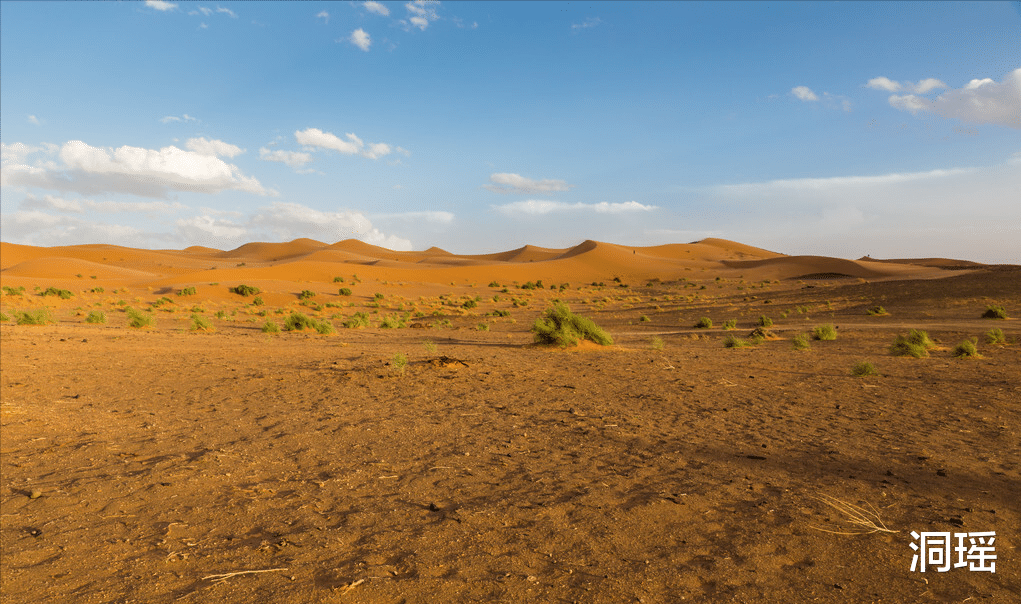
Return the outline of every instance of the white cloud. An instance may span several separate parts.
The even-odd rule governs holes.
[[[208,29],[208,25],[204,22],[201,22],[199,26],[200,29]]]
[[[401,21],[407,30],[412,26],[416,27],[423,31],[427,28],[429,24],[439,18],[436,11],[439,2],[434,0],[415,0],[412,2],[406,3],[405,6],[410,16],[407,21]]]
[[[192,244],[210,243],[214,245],[220,244],[224,239],[236,242],[241,242],[247,239],[248,229],[243,225],[227,220],[206,215],[201,215],[177,220],[175,224],[177,233],[183,240]]]
[[[523,193],[527,194],[560,191],[567,191],[575,185],[569,185],[566,181],[554,179],[535,180],[513,173],[495,173],[490,176],[491,184],[483,185],[485,189],[499,193]]]
[[[427,222],[441,224],[448,224],[454,221],[455,215],[452,213],[444,211],[412,211],[400,213],[374,215],[374,218],[383,219],[394,219],[421,222]],[[400,185],[395,185],[396,189]]]
[[[295,131],[295,137],[298,143],[307,147],[315,147],[334,150],[344,154],[351,155],[357,154],[370,159],[377,159],[391,153],[391,146],[385,143],[369,143],[368,147],[359,137],[352,133],[346,133],[346,141],[331,133],[322,131],[316,128],[309,128],[303,131]]]
[[[279,150],[271,150],[263,146],[260,150],[260,158],[266,161],[279,162],[296,169],[310,162],[312,158],[310,153],[299,152]]]
[[[962,168],[954,168],[947,170],[939,169],[925,172],[903,173],[893,173],[875,176],[859,176],[791,179],[781,179],[759,183],[751,183],[717,186],[716,191],[729,195],[758,195],[768,192],[789,192],[798,191],[815,193],[831,190],[881,186],[935,179],[971,173],[974,169]]]
[[[962,88],[948,90],[934,99],[917,96],[936,88],[946,88],[940,81],[930,78],[910,87],[891,82],[885,78],[875,78],[866,85],[871,88],[889,91],[911,90],[916,94],[892,95],[887,100],[892,107],[912,113],[930,112],[945,118],[954,118],[965,122],[982,124],[986,123],[1021,129],[1021,67],[1006,75],[1000,84],[989,78],[972,80]]]
[[[226,14],[233,18],[238,18],[238,15],[231,10],[227,8],[221,7],[217,7],[216,12]]]
[[[32,166],[5,162],[2,178],[3,186],[20,186],[62,191],[74,191],[84,195],[106,192],[118,192],[150,197],[165,197],[170,190],[214,193],[225,190],[237,190],[264,195],[271,194],[255,178],[246,176],[236,167],[212,156],[187,151],[171,146],[156,150],[125,146],[116,149],[92,147],[81,141],[69,141],[60,148],[59,157],[64,165],[52,163]]]
[[[188,149],[195,152],[203,155],[227,157],[232,158],[240,154],[244,153],[244,150],[234,145],[226,143],[220,140],[208,140],[203,137],[188,139],[185,144]]]
[[[371,40],[369,34],[360,28],[351,33],[349,40],[352,44],[364,51],[369,51],[371,44]]]
[[[588,17],[581,23],[572,24],[571,28],[576,31],[581,29],[585,29],[595,27],[601,23],[601,19],[597,17]]]
[[[327,24],[328,24],[330,16],[330,14],[326,11],[324,10],[322,11],[316,15],[316,18],[323,18],[326,25]]]
[[[569,203],[546,200],[525,200],[492,207],[505,215],[529,215],[533,216],[544,215],[555,212],[582,211],[588,211],[603,214],[618,214],[634,212],[646,212],[656,210],[658,206],[646,205],[633,201],[617,203],[602,202],[594,203]]]
[[[149,7],[159,11],[164,12],[174,10],[177,8],[177,4],[169,2],[162,0],[146,0],[145,4]]]
[[[363,3],[363,7],[370,12],[383,16],[389,16],[390,12],[388,8],[384,5],[379,2],[372,0],[370,0]]]
[[[349,238],[356,238],[366,242],[396,250],[412,250],[409,240],[380,232],[362,213],[353,211],[324,212],[294,203],[279,202],[260,210],[249,222],[250,227],[267,231],[276,239],[286,241],[301,237],[309,237],[323,241],[338,241]]]
[[[41,125],[41,121],[34,115],[28,115],[27,118],[30,123],[34,125]]]
[[[160,119],[160,122],[165,124],[173,122],[188,122],[197,121],[197,118],[192,117],[184,113],[182,117],[172,116],[166,116]]]
[[[125,225],[108,224],[87,220],[77,216],[61,215],[57,216],[34,210],[0,215],[0,229],[4,234],[4,240],[29,245],[47,246],[109,243],[135,247],[148,247],[161,237],[145,233],[137,228]]]
[[[877,77],[868,81],[866,87],[878,90],[883,90],[891,92],[898,92],[905,91],[917,94],[924,94],[938,88],[947,88],[947,85],[941,81],[933,78],[928,78],[920,81],[914,84],[910,82],[902,82],[893,81],[885,77]]]
[[[809,88],[805,86],[799,86],[792,88],[790,92],[797,98],[803,101],[810,102],[819,100],[817,95]]]
[[[83,199],[66,199],[46,194],[42,199],[29,193],[20,204],[20,208],[27,210],[51,210],[61,212],[79,214],[87,212],[114,213],[136,213],[163,214],[187,209],[187,206],[177,202],[170,203],[164,202],[134,202],[98,201]]]

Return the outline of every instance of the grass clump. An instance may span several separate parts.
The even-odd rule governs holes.
[[[211,321],[197,314],[191,314],[191,331],[213,331],[213,326]]]
[[[985,334],[987,343],[995,345],[998,344],[1006,344],[1006,338],[1004,332],[1000,328],[996,328],[989,331]]]
[[[890,349],[890,353],[895,356],[910,356],[916,358],[928,357],[928,350],[935,348],[935,343],[931,340],[926,332],[921,330],[911,329],[907,335],[899,335]]]
[[[95,324],[105,324],[107,320],[106,314],[101,311],[92,311],[87,315],[86,319],[86,323]]]
[[[155,325],[155,317],[152,315],[129,307],[126,311],[128,318],[128,323],[131,328],[140,328],[151,327]]]
[[[337,276],[333,278],[333,282],[336,283],[342,283],[344,282],[344,278],[341,276]]]
[[[274,334],[280,332],[280,328],[278,324],[271,320],[267,320],[263,325],[261,329],[265,333]]]
[[[8,321],[11,319],[10,318],[7,314],[0,311],[0,322]]]
[[[967,339],[958,344],[953,351],[953,356],[961,358],[976,358],[980,357],[977,347],[977,338],[973,340]]]
[[[390,315],[382,318],[379,325],[380,328],[394,329],[398,329],[406,327],[406,322],[396,315]]]
[[[176,295],[179,296],[184,296],[197,295],[197,291],[195,287],[186,287],[179,291]]]
[[[499,317],[509,317],[510,315],[510,311],[502,309],[494,309],[491,314],[494,316]]]
[[[307,329],[315,329],[315,320],[301,313],[293,312],[284,320],[284,329],[287,331],[301,331]]]
[[[759,326],[764,327],[769,327],[773,325],[772,319],[764,315],[761,315],[758,321]]]
[[[488,323],[481,322],[479,323],[478,323],[476,327],[478,331],[489,331],[490,327]]]
[[[230,288],[230,291],[239,295],[246,297],[252,295],[258,295],[262,291],[258,288],[241,284],[233,288]]]
[[[818,326],[813,330],[812,335],[813,339],[823,341],[831,341],[837,339],[837,329],[831,324],[825,324],[827,325]]]
[[[665,346],[663,339],[659,337],[654,337],[651,342],[651,347],[653,350],[660,351],[664,350]]]
[[[350,288],[344,287],[345,288],[340,288],[338,291],[338,295],[345,296],[351,296],[353,292]]]
[[[299,295],[299,299],[304,300],[309,300],[317,295],[315,291],[309,290],[303,290]]]
[[[713,324],[711,318],[707,317],[703,317],[695,324],[695,328],[705,329],[712,328]]]
[[[435,354],[438,349],[435,343],[428,341],[423,342],[423,347],[431,354]]]
[[[851,370],[851,375],[857,377],[878,376],[879,374],[875,367],[871,362],[865,361],[861,361],[854,365]]]
[[[317,332],[322,335],[331,335],[337,332],[336,331],[333,325],[330,321],[326,320],[315,320],[314,323],[314,327]]]
[[[792,339],[792,345],[795,350],[808,350],[810,347],[810,339],[808,334],[797,334]]]
[[[725,348],[740,348],[749,347],[754,345],[753,343],[733,335],[729,335],[723,340],[723,344]]]
[[[45,325],[53,322],[48,310],[46,307],[31,311],[22,311],[17,317],[17,325]]]
[[[737,323],[737,319],[730,319],[723,322],[722,327],[725,330],[731,330],[736,329]]]
[[[982,318],[1001,319],[1008,319],[1005,309],[1001,306],[989,305],[986,310],[982,315]]]
[[[877,306],[879,305],[868,308],[866,311],[867,314],[871,316],[885,316],[889,314],[883,306]]]
[[[358,311],[352,317],[342,323],[343,327],[348,328],[362,328],[370,326],[369,316],[364,312]]]
[[[54,287],[50,287],[41,293],[42,296],[56,296],[62,299],[69,299],[74,295],[71,291]]]
[[[17,287],[9,286],[3,286],[2,291],[8,295],[12,296],[16,295],[20,296],[24,294],[26,288],[22,286]]]
[[[408,363],[408,359],[406,355],[402,353],[396,353],[390,358],[389,364],[393,372],[399,375],[404,375]]]
[[[644,315],[641,315],[639,321],[642,322],[650,322],[651,320],[648,316]]]
[[[601,345],[610,345],[614,342],[610,336],[590,319],[572,313],[566,303],[557,301],[545,311],[544,317],[537,319],[533,325],[532,329],[537,343],[548,344],[556,344],[562,347],[575,345],[581,340],[588,340]]]

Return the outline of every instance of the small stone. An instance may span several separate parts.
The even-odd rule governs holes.
[[[35,489],[33,489],[30,494],[29,497],[31,499],[36,499],[40,498],[43,494],[41,490]]]

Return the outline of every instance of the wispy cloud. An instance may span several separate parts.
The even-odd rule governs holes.
[[[454,221],[455,216],[453,213],[445,211],[412,211],[408,212],[384,214],[377,214],[373,215],[373,219],[393,219],[418,222],[427,222],[441,224],[448,224]]]
[[[145,4],[149,7],[159,11],[164,12],[174,10],[178,7],[176,3],[169,2],[162,0],[146,0]]]
[[[324,19],[324,24],[328,24],[330,18],[330,14],[326,11],[324,10],[319,13],[316,16],[317,19],[320,18]]]
[[[178,122],[191,122],[198,121],[197,118],[192,117],[187,114],[182,114],[184,115],[180,117],[174,116],[166,116],[160,119],[159,121],[164,124]]]
[[[800,100],[807,102],[814,102],[819,100],[819,98],[808,86],[798,86],[791,89],[790,93]]]
[[[372,0],[370,0],[362,3],[363,7],[368,11],[382,16],[389,16],[390,14],[389,8],[379,2]]]
[[[299,144],[311,148],[331,149],[346,155],[353,155],[357,154],[370,159],[377,159],[391,153],[391,146],[385,143],[364,143],[359,137],[352,133],[345,134],[346,140],[338,137],[332,133],[315,128],[309,128],[302,131],[295,131],[295,138]]]
[[[535,216],[544,215],[556,212],[573,212],[578,211],[602,214],[618,214],[638,212],[648,212],[658,209],[657,206],[647,205],[634,201],[615,203],[606,202],[590,203],[569,203],[546,200],[525,200],[492,207],[496,210],[507,215],[526,215]]]
[[[550,192],[567,191],[574,185],[570,185],[563,180],[553,179],[534,180],[514,173],[495,173],[490,176],[491,184],[482,185],[485,189],[499,193],[521,193],[528,194]]]
[[[939,88],[947,88],[940,81],[930,78],[910,87],[882,78],[875,78],[869,81],[867,87],[888,91],[912,90],[917,94],[891,95],[887,101],[892,107],[915,114],[922,112],[930,112],[945,118],[955,118],[965,122],[983,124],[993,124],[1021,130],[1021,67],[1006,75],[1001,83],[989,78],[974,79],[960,89],[950,89],[933,99],[918,95]]]
[[[20,204],[20,208],[27,210],[50,210],[67,213],[80,214],[87,212],[112,213],[138,213],[161,214],[186,210],[187,206],[177,202],[170,203],[161,201],[141,202],[98,201],[86,199],[67,199],[50,195],[38,197],[29,193]]]
[[[596,27],[601,23],[601,19],[597,17],[587,17],[583,22],[579,23],[575,23],[571,25],[571,29],[574,31]]]
[[[41,125],[41,122],[36,115],[28,115],[27,118],[29,122],[30,123],[34,125]]]
[[[227,8],[221,7],[217,7],[216,10],[217,13],[225,14],[233,18],[238,18],[238,15],[231,10]]]
[[[435,0],[416,0],[404,4],[409,16],[407,20],[403,20],[400,22],[407,30],[414,26],[423,31],[428,27],[430,23],[439,19],[437,12],[439,2]]]
[[[821,101],[826,108],[835,109],[841,109],[845,111],[852,111],[852,103],[848,98],[826,92],[822,92],[821,97],[810,88],[806,86],[798,86],[791,89],[790,94],[801,101],[812,103]]]
[[[363,51],[368,52],[371,45],[370,35],[362,29],[360,28],[351,33],[349,40],[351,43],[359,48]]]
[[[283,163],[295,169],[299,168],[311,162],[312,158],[310,153],[279,150],[271,150],[263,146],[260,150],[260,159],[268,161]]]
[[[232,158],[245,152],[240,147],[218,140],[208,140],[203,137],[187,139],[185,146],[190,150],[204,155],[228,157]]]

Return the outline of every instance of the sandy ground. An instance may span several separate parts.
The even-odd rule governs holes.
[[[0,283],[26,291],[0,296],[0,308],[11,319],[0,325],[2,602],[733,602],[1017,602],[1021,595],[1018,547],[1021,522],[1021,325],[979,317],[989,303],[1020,316],[1021,270],[1014,266],[941,270],[939,265],[789,257],[717,241],[695,247],[620,249],[601,243],[580,251],[525,248],[502,258],[443,257],[442,250],[387,260],[379,250],[359,261],[308,259],[325,251],[317,242],[281,247],[155,253],[133,250],[4,247]],[[911,572],[911,531],[996,532],[996,571]],[[533,346],[529,328],[552,298],[562,298],[613,334],[615,345],[562,350]],[[334,323],[337,334],[263,333],[260,326],[296,311]],[[939,346],[927,359],[890,357],[887,347],[910,328],[926,329]],[[747,336],[762,314],[773,318],[776,338],[741,350],[722,346],[727,334]],[[861,505],[890,531],[867,532],[826,501]],[[829,322],[838,326],[838,338],[794,351],[790,337]],[[16,326],[17,313],[46,305],[55,323]],[[978,338],[982,358],[956,359],[950,349],[970,336]],[[130,306],[155,315],[155,327],[130,329],[124,310]],[[239,282],[258,284],[265,305],[226,291]],[[340,325],[357,310],[371,315],[373,327],[347,330]],[[573,284],[563,290],[519,288],[533,278]],[[381,329],[377,320],[405,313],[409,328]],[[853,377],[851,366],[871,361],[881,376]],[[1007,345],[986,345],[984,333],[1002,328]],[[191,314],[209,319],[212,332],[191,331]],[[71,299],[39,295],[50,286],[73,291]],[[92,309],[107,313],[105,325],[84,322]],[[702,315],[715,320],[712,329],[693,328]],[[296,294],[306,288],[318,294],[303,305]],[[884,305],[888,316],[866,315],[872,305]],[[719,327],[726,318],[738,320],[732,332]],[[175,295],[194,283],[196,296]]]

